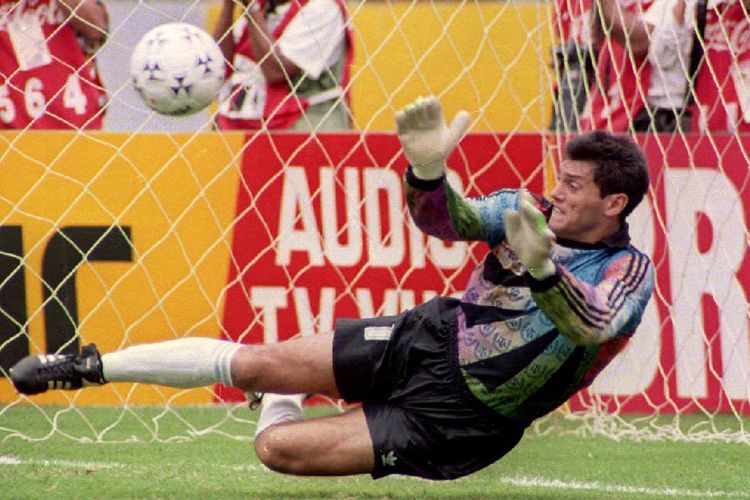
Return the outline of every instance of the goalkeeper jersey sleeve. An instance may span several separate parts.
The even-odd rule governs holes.
[[[477,198],[466,198],[455,192],[444,177],[427,181],[417,178],[409,168],[405,176],[405,187],[407,204],[413,221],[423,232],[441,239],[451,241],[463,240],[482,241],[494,246],[503,240],[505,236],[503,213],[508,209],[518,209],[518,189],[503,189],[486,196]]]

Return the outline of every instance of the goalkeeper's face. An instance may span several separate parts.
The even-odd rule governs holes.
[[[619,227],[619,214],[622,197],[628,198],[622,194],[609,195],[602,197],[599,187],[594,180],[594,164],[584,161],[564,160],[560,166],[556,185],[551,194],[553,209],[549,223],[550,229],[555,233],[556,237],[586,243],[595,243],[615,232]]]

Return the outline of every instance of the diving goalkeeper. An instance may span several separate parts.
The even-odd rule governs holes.
[[[191,388],[220,383],[250,392],[266,392],[256,432],[255,449],[260,460],[272,470],[296,475],[403,474],[433,479],[451,479],[470,474],[498,460],[518,443],[529,423],[551,411],[589,383],[626,344],[637,327],[653,289],[653,270],[649,258],[630,244],[626,219],[645,195],[650,181],[641,149],[627,139],[599,131],[570,139],[550,201],[522,190],[506,189],[475,199],[461,197],[445,180],[446,159],[469,126],[469,115],[462,111],[448,127],[436,98],[417,100],[396,115],[398,134],[410,166],[405,175],[406,200],[415,223],[425,232],[445,240],[481,240],[489,244],[489,252],[470,277],[463,299],[439,297],[396,316],[362,319],[339,319],[334,332],[267,345],[243,345],[211,338],[187,338],[137,346],[101,355],[92,343],[76,355],[42,355],[26,357],[10,370],[11,379],[19,392],[33,395],[51,389],[72,389],[111,382],[136,382]],[[302,403],[304,393],[317,393],[363,404],[338,415],[303,420]]]

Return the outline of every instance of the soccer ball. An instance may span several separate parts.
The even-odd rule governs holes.
[[[224,59],[221,50],[209,34],[193,25],[182,23],[168,23],[156,27],[145,34],[136,45],[131,56],[130,65],[130,72],[135,89],[150,108],[163,115],[180,116],[192,114],[204,108],[215,99],[223,83],[224,77]]]

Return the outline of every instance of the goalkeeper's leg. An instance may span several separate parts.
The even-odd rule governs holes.
[[[263,464],[275,471],[295,475],[340,475],[370,473],[375,469],[375,456],[373,443],[363,409],[358,407],[345,413],[326,417],[294,421],[272,425],[256,436],[255,443],[256,454]]]
[[[37,394],[52,389],[73,389],[110,382],[132,382],[156,384],[182,388],[200,387],[218,383],[239,388],[245,391],[272,392],[292,394],[313,392],[338,397],[332,367],[332,334],[299,338],[278,344],[264,345],[244,345],[216,339],[194,337],[134,346],[123,350],[101,355],[93,345],[85,346],[79,355],[49,355],[27,356],[11,369],[10,376],[18,391],[25,394]]]
[[[242,345],[209,338],[188,338],[137,346],[101,355],[92,344],[84,347],[79,355],[42,355],[26,357],[11,369],[11,378],[18,391],[27,394],[36,394],[51,389],[73,389],[110,382],[138,382],[180,387],[194,387],[221,383],[248,391],[270,392],[286,394],[315,393],[338,397],[332,366],[332,334],[298,338],[277,344],[263,345]],[[256,439],[256,450],[261,461],[272,470],[299,475],[336,475],[366,473],[374,469],[373,445],[363,411],[359,408],[341,415],[301,421],[301,396],[272,396],[266,401],[259,435]]]

